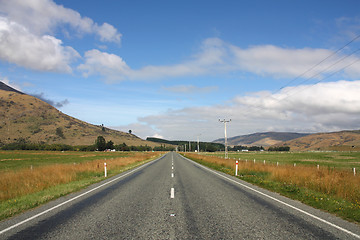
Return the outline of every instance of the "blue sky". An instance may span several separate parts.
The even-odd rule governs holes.
[[[228,136],[268,131],[317,132],[360,129],[360,82],[359,39],[355,39],[360,33],[360,1],[354,1],[139,1],[110,1],[28,0],[0,0],[0,80],[27,93],[42,97],[67,114],[93,124],[100,124],[124,131],[132,130],[139,137],[155,136],[171,139],[196,140],[197,136],[202,140],[210,141],[223,136],[223,126],[217,119],[233,119],[228,126]]]

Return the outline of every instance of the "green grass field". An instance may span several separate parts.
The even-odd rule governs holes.
[[[355,177],[351,168],[355,166],[359,166],[359,152],[301,152],[297,153],[263,152],[242,152],[240,153],[229,153],[230,159],[224,159],[224,153],[206,154],[186,153],[186,156],[206,166],[231,175],[235,176],[235,161],[233,158],[244,160],[239,162],[238,167],[238,178],[261,187],[281,194],[290,198],[298,200],[313,207],[327,211],[348,220],[360,223],[360,173],[357,169]],[[295,168],[293,163],[297,163]],[[320,164],[318,169],[316,164]],[[244,159],[248,159],[247,163]],[[275,164],[279,161],[279,165]]]
[[[129,156],[132,154],[129,152],[74,152],[68,151],[64,152],[52,151],[0,151],[0,172],[5,171],[17,170],[23,168],[27,168],[45,166],[55,164],[79,163],[97,160],[104,159],[110,159]]]
[[[267,152],[229,152],[228,154],[229,158],[233,158],[238,159],[252,161],[255,159],[258,162],[262,162],[265,160],[267,164],[269,163],[275,164],[279,161],[279,164],[289,164],[293,165],[294,163],[302,165],[315,166],[320,165],[320,167],[328,167],[345,168],[350,170],[355,167],[356,168],[360,168],[360,152]],[[225,152],[216,152],[218,153],[205,154],[210,155],[223,157]]]
[[[159,152],[63,152],[41,151],[0,151],[0,220],[4,219],[52,200],[78,190],[105,179],[104,174],[104,162],[107,162],[107,176],[110,177],[150,161],[161,155]]]

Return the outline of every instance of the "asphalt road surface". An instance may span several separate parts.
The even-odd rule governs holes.
[[[0,223],[0,239],[149,239],[334,239],[360,239],[360,227],[328,214],[251,185],[233,177],[211,170],[172,152],[152,162],[130,171],[123,173],[75,194],[71,194],[43,206]]]

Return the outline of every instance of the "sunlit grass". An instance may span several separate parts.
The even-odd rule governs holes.
[[[14,167],[5,171],[1,171],[0,186],[0,219],[2,219],[24,210],[31,208],[60,196],[67,194],[104,179],[104,161],[107,163],[108,176],[112,176],[125,170],[132,166],[133,167],[155,158],[160,153],[134,153],[123,155],[116,154],[110,155],[107,153],[96,153],[96,160],[91,160],[95,153],[83,153],[79,156],[76,152],[64,155],[54,163],[52,152],[48,153],[39,153],[39,158],[42,163],[30,168],[27,164],[23,164],[23,167]],[[46,163],[46,156],[50,158]],[[23,154],[32,154],[27,152],[23,152]],[[14,159],[18,164],[22,163]],[[36,161],[34,158],[28,161]],[[70,158],[72,163],[68,163]]]
[[[264,162],[259,160],[255,161],[239,161],[238,170],[239,178],[270,190],[278,192],[284,195],[301,201],[312,206],[331,212],[348,219],[360,222],[360,176],[354,176],[353,172],[343,168],[325,167],[317,167],[305,164],[303,165],[284,164],[284,160],[280,164],[272,163],[269,160]],[[186,156],[205,165],[235,176],[235,159],[225,159],[220,157],[186,153]],[[273,154],[273,158],[277,155]]]
[[[264,160],[268,163],[291,164],[315,166],[319,165],[323,167],[332,167],[347,168],[350,170],[355,167],[355,168],[360,167],[360,152],[269,152],[266,151],[262,152],[229,152],[228,156],[231,158],[252,161],[255,159],[258,162],[263,162]],[[215,153],[209,153],[205,155],[223,157],[225,153],[217,152]]]

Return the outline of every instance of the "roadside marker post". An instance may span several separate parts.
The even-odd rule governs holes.
[[[353,171],[354,176],[356,176],[356,168],[354,166]]]
[[[104,166],[104,172],[106,178],[107,176],[107,165],[105,161]]]
[[[236,160],[236,167],[235,176],[238,176],[238,160]]]

